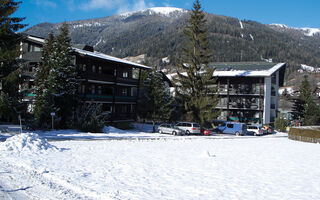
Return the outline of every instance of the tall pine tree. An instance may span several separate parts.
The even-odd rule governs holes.
[[[74,109],[76,91],[78,84],[76,80],[77,74],[75,66],[72,63],[72,55],[71,40],[69,34],[68,25],[64,22],[60,28],[60,34],[56,37],[56,41],[53,46],[53,57],[52,68],[50,68],[48,80],[49,82],[49,89],[50,93],[54,96],[55,110],[58,122],[59,127],[65,128],[73,124]]]
[[[20,54],[20,43],[23,37],[19,34],[16,34],[15,32],[27,26],[19,23],[24,20],[24,18],[10,17],[18,8],[21,2],[16,2],[13,0],[1,0],[0,3],[0,120],[11,121],[17,119],[17,115],[21,108],[21,95],[19,92],[19,75],[22,67],[18,64],[17,59]]]
[[[68,26],[65,22],[60,28],[60,34],[55,38],[52,33],[49,34],[49,38],[43,48],[42,57],[43,64],[36,74],[36,92],[35,115],[40,127],[47,128],[48,125],[51,118],[50,113],[55,112],[55,123],[57,128],[66,128],[73,125],[73,118],[75,109],[76,91],[78,84],[76,80],[77,74],[75,67],[72,63],[72,55],[71,40],[69,36]]]
[[[200,6],[199,0],[196,0],[193,6],[188,25],[184,29],[184,33],[187,40],[183,49],[182,50],[182,57],[179,61],[179,71],[177,71],[178,78],[174,80],[176,84],[176,95],[184,101],[184,106],[187,112],[191,115],[193,120],[199,123],[203,126],[206,121],[210,121],[218,117],[219,111],[214,110],[219,102],[218,95],[218,87],[215,86],[216,82],[212,77],[214,69],[208,67],[211,56],[209,45],[205,15]]]

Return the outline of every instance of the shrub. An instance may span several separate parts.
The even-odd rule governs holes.
[[[103,112],[102,108],[102,104],[99,104],[94,103],[90,104],[83,104],[79,110],[77,115],[78,123],[78,127],[81,131],[90,132],[102,132],[103,127],[106,125],[107,121],[110,118],[109,113]]]
[[[286,126],[287,124],[285,120],[279,117],[277,118],[276,118],[274,123],[275,129],[282,132],[286,131]]]

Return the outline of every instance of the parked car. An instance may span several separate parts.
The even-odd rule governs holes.
[[[226,134],[234,134],[237,136],[242,135],[246,135],[247,133],[247,128],[246,124],[242,123],[226,121],[213,121],[212,123],[217,127],[213,130],[211,130],[217,132],[215,133]]]
[[[178,128],[178,127],[171,124],[164,123],[164,124],[159,125],[158,130],[158,132],[162,134],[163,133],[165,133],[175,135],[184,135],[185,133],[185,131],[181,129]]]
[[[264,133],[264,131],[262,125],[256,124],[251,124],[253,125],[248,125],[247,128],[247,133],[249,134],[253,134],[254,136],[259,135],[263,135]]]
[[[207,127],[205,130],[204,128],[203,135],[209,136],[207,135],[211,135],[216,132],[214,130],[209,128],[209,130]]]
[[[263,127],[265,135],[266,134],[273,134],[274,132],[274,130],[272,126],[268,125],[264,125]]]
[[[199,134],[201,134],[200,125],[198,123],[192,122],[180,122],[175,125],[180,129],[184,130],[186,135],[195,134],[201,135]]]

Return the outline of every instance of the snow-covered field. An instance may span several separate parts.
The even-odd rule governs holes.
[[[280,133],[273,135],[260,137],[246,136],[242,137],[230,136],[188,136],[178,137],[134,131],[126,132],[109,127],[104,133],[96,134],[60,131],[32,134],[33,133],[17,135],[0,144],[0,199],[168,199],[309,199],[320,199],[320,145],[289,140]],[[41,137],[50,138],[49,143]]]

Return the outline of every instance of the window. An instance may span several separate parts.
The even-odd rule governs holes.
[[[233,128],[235,126],[232,124],[227,124],[227,128]]]
[[[85,73],[86,69],[86,64],[83,64],[83,70]]]
[[[131,96],[133,97],[137,96],[137,88],[133,87],[131,89]]]
[[[95,85],[92,85],[91,89],[91,93],[94,94],[95,94]]]
[[[37,46],[34,46],[34,52],[40,52],[41,50],[41,48]]]
[[[85,85],[82,85],[82,92],[84,95],[85,91]]]
[[[121,95],[122,93],[122,96],[127,96],[127,88],[123,88],[122,91]]]
[[[96,71],[96,66],[94,64],[92,67],[92,72],[95,73]]]
[[[122,77],[124,78],[128,78],[128,72],[123,72]]]
[[[200,127],[200,125],[198,124],[193,124],[193,127]]]
[[[102,93],[102,86],[98,86],[98,94],[101,95]]]
[[[98,71],[99,74],[102,74],[102,68],[103,67],[99,66]]]
[[[40,52],[41,51],[41,47],[33,45],[34,44],[28,44],[28,52]]]

